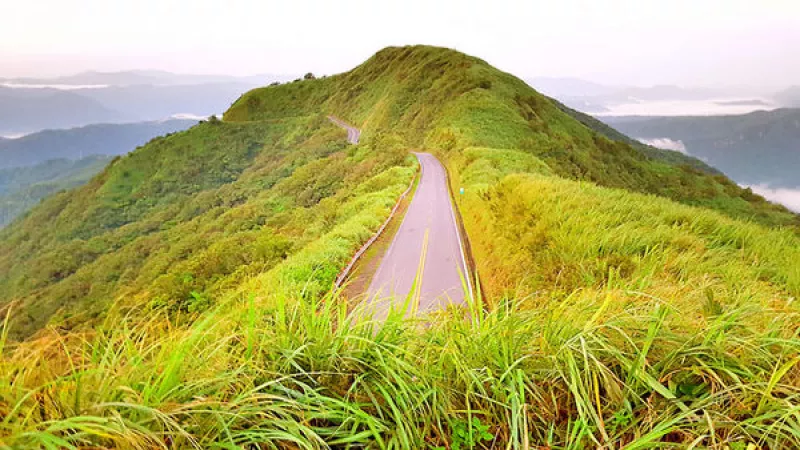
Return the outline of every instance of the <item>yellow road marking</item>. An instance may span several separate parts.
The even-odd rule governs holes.
[[[429,234],[430,229],[427,228],[424,235],[421,250],[420,260],[416,277],[416,287],[412,302],[412,316],[416,316],[418,311],[421,294],[422,279],[426,260]]]

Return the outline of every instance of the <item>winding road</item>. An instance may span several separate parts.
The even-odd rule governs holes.
[[[465,255],[444,168],[436,157],[428,153],[415,153],[421,167],[421,177],[415,193],[401,224],[388,249],[384,254],[367,290],[365,310],[376,318],[385,318],[391,308],[399,309],[407,306],[405,316],[413,316],[444,308],[451,304],[464,305],[467,293],[471,294],[471,287],[466,266]],[[328,116],[332,122],[347,130],[349,143],[357,143],[360,136],[360,130],[333,116]]]
[[[347,132],[347,141],[352,144],[359,144],[360,134],[361,134],[360,130],[352,126],[338,118],[334,116],[328,116],[329,120],[340,127],[345,129]]]

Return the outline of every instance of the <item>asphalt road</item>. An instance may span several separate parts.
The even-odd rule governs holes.
[[[463,304],[465,300],[464,285],[461,278],[466,274],[463,250],[443,167],[433,155],[425,153],[416,153],[422,169],[420,182],[400,227],[389,248],[383,257],[367,291],[367,310],[376,317],[385,317],[392,305],[397,309],[402,308],[407,298],[412,298],[405,315],[420,314],[445,307],[449,304]],[[418,273],[422,274],[421,283],[413,285]]]
[[[347,141],[352,144],[358,144],[361,134],[360,130],[350,125],[334,116],[328,116],[328,119],[335,124],[347,130]]]

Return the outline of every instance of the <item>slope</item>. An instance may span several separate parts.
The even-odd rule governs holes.
[[[137,304],[186,305],[230,288],[248,271],[258,267],[249,256],[227,254],[260,234],[254,230],[265,226],[297,248],[304,235],[283,222],[270,226],[269,217],[310,212],[322,199],[338,194],[342,203],[364,179],[329,172],[337,167],[366,167],[359,177],[375,176],[400,162],[403,149],[423,146],[439,153],[448,166],[457,167],[464,158],[461,149],[469,147],[515,148],[535,158],[559,176],[664,196],[684,203],[715,208],[731,216],[751,219],[769,225],[796,223],[798,217],[738,187],[724,177],[649,157],[625,143],[599,136],[518,79],[494,69],[481,60],[457,52],[431,47],[386,48],[352,71],[337,76],[257,89],[244,95],[225,113],[223,121],[208,122],[182,133],[158,139],[113,163],[84,188],[49,199],[22,222],[1,233],[0,303],[18,299],[26,323],[23,334],[36,330],[58,310],[68,317],[77,309],[96,316],[122,294]],[[362,128],[369,157],[356,153],[341,154],[344,143],[336,140],[339,134],[324,116],[331,111]],[[253,209],[253,220],[236,232],[220,224],[237,217],[235,211]],[[314,174],[295,168],[345,158]],[[206,268],[199,267],[203,252],[218,252]]]

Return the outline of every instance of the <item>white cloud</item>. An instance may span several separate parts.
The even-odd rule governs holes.
[[[174,114],[168,119],[179,119],[184,120],[182,119],[191,120],[205,120],[209,118],[211,116],[202,116],[194,114],[188,113],[176,113],[178,114]],[[217,114],[218,118],[222,116],[222,114]]]
[[[756,193],[771,201],[782,204],[791,210],[800,213],[800,189],[778,188],[772,188],[764,184],[759,184],[757,185],[748,186]]]
[[[656,138],[654,139],[637,139],[642,143],[661,149],[672,150],[680,152],[686,154],[688,154],[687,150],[684,144],[681,140],[674,140],[667,138]]]
[[[4,134],[0,135],[0,137],[7,139],[17,139],[23,137],[27,135],[26,133],[13,133],[11,134]]]

